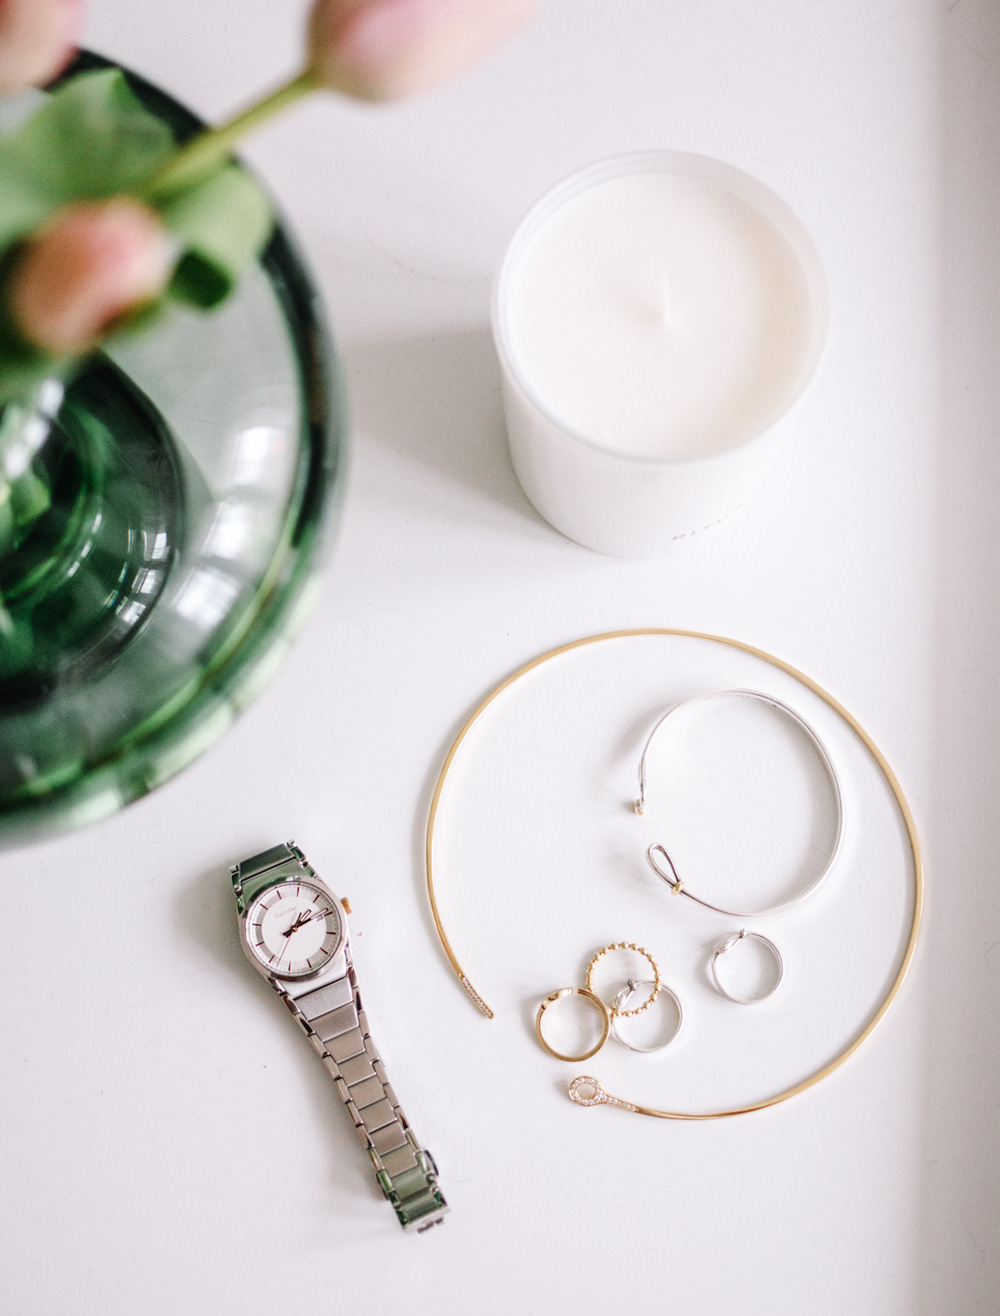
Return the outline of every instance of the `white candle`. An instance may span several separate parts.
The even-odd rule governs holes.
[[[600,163],[556,188],[530,213],[511,244],[495,294],[494,330],[505,375],[505,399],[514,465],[531,500],[563,533],[607,552],[653,556],[675,541],[714,528],[748,499],[774,446],[772,429],[802,391],[816,365],[826,327],[825,291],[819,263],[809,238],[782,201],[750,177],[715,161],[679,153],[645,153]]]

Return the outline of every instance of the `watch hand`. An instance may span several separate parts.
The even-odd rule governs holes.
[[[326,910],[317,910],[309,912],[302,916],[297,921],[299,927],[307,922],[320,917],[326,917],[334,912],[328,909]]]
[[[287,930],[285,930],[282,935],[287,939],[308,922],[320,917],[326,917],[334,912],[331,910],[327,909],[325,910],[317,910],[307,911],[299,914]]]

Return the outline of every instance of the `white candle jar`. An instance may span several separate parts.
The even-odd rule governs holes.
[[[628,154],[593,164],[557,185],[526,216],[510,244],[493,291],[493,333],[501,364],[508,437],[514,469],[529,500],[558,531],[591,548],[623,557],[656,558],[678,543],[707,535],[728,521],[750,499],[774,454],[792,409],[814,374],[825,342],[828,314],[825,279],[814,244],[788,206],[758,180],[722,162],[689,153],[659,151]]]

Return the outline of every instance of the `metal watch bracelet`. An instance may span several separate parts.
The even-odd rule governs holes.
[[[369,1029],[356,977],[345,924],[343,949],[346,971],[334,978],[320,972],[318,985],[265,975],[318,1053],[332,1077],[361,1142],[370,1157],[380,1189],[393,1206],[401,1226],[421,1232],[441,1222],[447,1206],[438,1186],[436,1165],[430,1153],[419,1144],[389,1082]],[[297,869],[322,882],[299,847],[290,841],[262,852],[231,867],[231,874],[241,919],[256,897],[270,886],[293,879]]]

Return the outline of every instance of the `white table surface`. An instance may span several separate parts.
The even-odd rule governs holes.
[[[45,945],[5,937],[0,1103],[0,1308],[6,1316],[301,1312],[765,1314],[769,1316],[969,1316],[997,1311],[1000,1162],[997,1117],[1000,894],[996,813],[997,372],[1000,230],[1000,14],[992,0],[838,0],[838,4],[548,0],[537,20],[481,68],[420,101],[381,109],[317,100],[261,134],[246,152],[278,196],[324,293],[347,368],[355,438],[344,516],[319,604],[289,661],[224,741],[179,778],[106,824],[0,857],[0,882],[46,909]],[[662,892],[602,892],[603,923],[573,864],[536,870],[537,899],[514,864],[509,903],[490,885],[476,926],[475,873],[448,875],[455,944],[480,963],[501,1013],[488,1023],[465,1000],[432,934],[420,850],[431,785],[451,736],[491,686],[539,651],[589,633],[643,625],[708,630],[756,644],[803,668],[859,716],[896,769],[917,817],[928,860],[928,912],[912,973],[882,1027],[840,1071],[785,1105],[713,1124],[681,1124],[571,1106],[563,1087],[572,1070],[541,1054],[530,1031],[534,1002],[575,974],[603,939],[666,940]],[[523,499],[506,457],[488,318],[491,276],[520,215],[557,178],[602,156],[648,146],[703,151],[753,172],[788,200],[814,236],[827,269],[834,312],[828,356],[779,463],[754,503],[723,534],[651,564],[601,558],[552,532]],[[227,864],[292,835],[354,906],[355,955],[376,1035],[409,1118],[437,1158],[452,1211],[444,1229],[402,1237],[321,1067],[237,946]],[[212,118],[291,70],[303,3],[90,0],[86,38]],[[547,825],[527,790],[522,830],[513,809],[507,840],[528,866]],[[863,938],[841,960],[846,979],[862,968]]]

